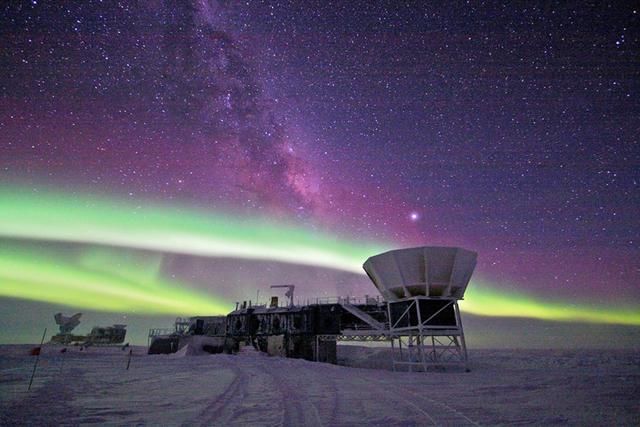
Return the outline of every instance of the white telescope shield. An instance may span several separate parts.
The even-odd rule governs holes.
[[[387,301],[396,301],[417,296],[438,297],[445,297],[457,299],[462,299],[467,286],[476,265],[477,253],[472,251],[455,247],[446,247],[425,246],[390,251],[371,257],[364,263],[363,267],[377,288]]]

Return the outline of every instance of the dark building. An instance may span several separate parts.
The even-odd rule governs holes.
[[[337,340],[367,341],[378,340],[391,341],[394,355],[393,369],[424,370],[433,365],[467,364],[467,353],[458,302],[463,296],[476,264],[477,253],[460,248],[426,246],[390,251],[370,257],[362,266],[380,293],[380,297],[359,299],[337,298],[300,306],[292,305],[294,285],[277,285],[272,287],[287,288],[288,306],[279,306],[277,297],[273,297],[269,306],[243,303],[225,317],[194,317],[177,323],[174,331],[162,334],[150,331],[149,354],[174,352],[189,344],[212,353],[237,351],[241,345],[251,345],[258,350],[274,355],[333,363],[337,361]]]
[[[192,317],[186,330],[152,336],[149,350],[150,354],[175,352],[198,336],[208,337],[199,341],[203,350],[213,353],[224,352],[230,353],[236,351],[242,343],[253,345],[256,349],[273,355],[336,363],[336,340],[330,338],[354,332],[364,333],[377,330],[371,323],[383,330],[387,322],[387,312],[386,303],[371,298],[366,304],[352,304],[345,299],[330,303],[283,307],[277,305],[277,300],[268,307],[263,305],[253,306],[244,303],[226,316]]]

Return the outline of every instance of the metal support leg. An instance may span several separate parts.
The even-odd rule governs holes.
[[[470,370],[468,366],[468,357],[466,345],[462,323],[458,304],[456,300],[454,311],[455,311],[457,325],[460,331],[460,342],[462,349],[462,354],[465,371],[469,372]]]

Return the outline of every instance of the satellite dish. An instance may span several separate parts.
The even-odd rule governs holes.
[[[75,328],[80,324],[80,318],[82,315],[82,313],[77,313],[69,317],[65,316],[61,313],[56,313],[54,317],[56,324],[59,325],[60,334],[69,334]]]
[[[387,301],[396,301],[417,296],[438,297],[445,297],[457,299],[462,299],[468,283],[476,265],[477,253],[457,247],[432,247],[426,246],[413,248],[394,250],[370,257],[363,265],[364,270]]]

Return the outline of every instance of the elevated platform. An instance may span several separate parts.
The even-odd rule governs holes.
[[[466,346],[458,304],[458,300],[453,298],[434,298],[420,296],[388,303],[390,327],[389,332],[392,338],[392,345],[394,356],[393,369],[406,369],[410,371],[425,371],[432,366],[461,365],[468,370],[468,359]]]

